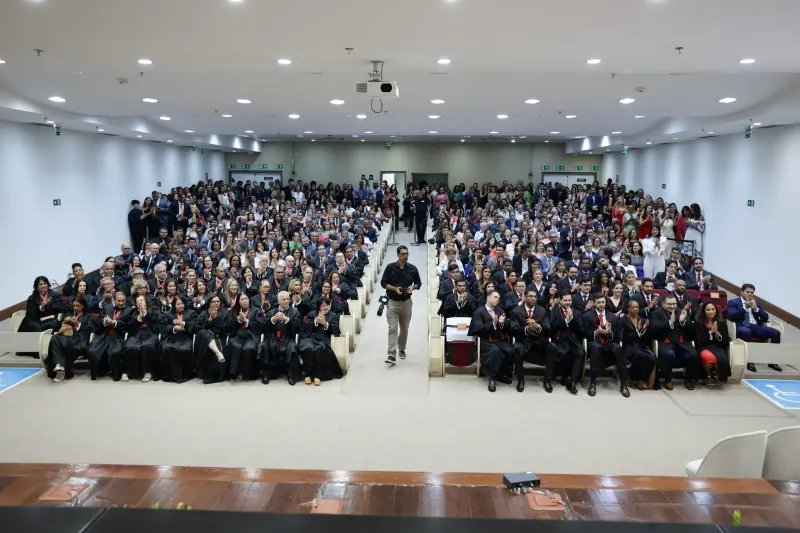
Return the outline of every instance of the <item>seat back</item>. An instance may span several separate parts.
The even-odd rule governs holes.
[[[699,293],[697,290],[691,289],[686,289],[685,293],[689,296],[694,298],[698,300],[699,302]]]
[[[657,295],[657,296],[660,302],[661,301],[670,293],[665,289],[653,289],[653,293]]]
[[[711,302],[716,306],[719,313],[721,313],[724,318],[727,319],[727,292],[723,290],[702,290],[699,294],[699,303],[702,307],[706,302]]]
[[[722,439],[708,452],[697,471],[697,477],[722,478],[761,478],[766,450],[767,434],[765,430],[730,436]]]
[[[763,467],[762,477],[771,480],[795,480],[800,479],[800,435],[800,426],[793,426],[779,429],[769,433],[767,437],[766,452]]]

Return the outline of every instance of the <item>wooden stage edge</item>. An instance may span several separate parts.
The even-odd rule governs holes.
[[[164,466],[25,463],[0,463],[0,476],[5,477],[33,476],[54,479],[83,478],[138,479],[158,479],[199,482],[203,481],[289,483],[336,483],[378,485],[438,486],[464,486],[497,487],[503,485],[502,474],[480,473],[435,473],[413,472],[301,470]],[[684,491],[720,493],[755,494],[780,494],[774,483],[761,479],[710,479],[656,476],[611,476],[538,473],[544,489],[608,489],[631,490]]]

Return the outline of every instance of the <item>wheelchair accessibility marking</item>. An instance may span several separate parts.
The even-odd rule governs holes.
[[[5,392],[36,375],[44,371],[42,368],[2,368],[0,371],[0,393]]]
[[[800,381],[784,380],[745,379],[744,383],[776,405],[783,409],[800,409]]]

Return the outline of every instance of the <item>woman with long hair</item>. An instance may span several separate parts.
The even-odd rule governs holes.
[[[87,311],[90,309],[96,309],[98,302],[96,297],[87,293],[88,287],[88,282],[84,279],[80,279],[74,286],[73,295],[69,297],[65,308],[66,312],[72,309],[72,303],[79,297],[84,298],[84,306]]]
[[[326,280],[320,286],[319,294],[312,299],[311,308],[314,309],[318,308],[319,300],[321,298],[326,298],[330,300],[331,304],[331,310],[338,315],[349,315],[350,313],[348,300],[343,299],[337,294],[333,293],[332,290],[330,281]]]
[[[185,277],[185,281],[181,286],[179,292],[187,297],[191,301],[195,294],[197,290],[197,283],[198,279],[196,271],[190,268],[186,272]]]
[[[26,313],[19,330],[21,332],[40,332],[48,329],[55,330],[57,323],[57,316],[63,309],[61,296],[50,290],[48,277],[42,276],[37,276],[34,281],[32,294],[28,298],[26,304]],[[24,354],[38,358],[38,353],[33,352]]]
[[[656,363],[656,357],[650,349],[651,341],[649,330],[649,320],[644,319],[639,316],[639,302],[635,300],[629,300],[627,305],[626,314],[616,321],[614,336],[622,345],[626,360],[630,363],[629,380],[633,386],[640,390],[652,389],[655,379],[654,371]]]
[[[700,207],[696,202],[690,205],[690,217],[685,221],[686,227],[685,241],[690,241],[686,246],[690,246],[693,241],[693,248],[690,252],[685,246],[683,253],[690,256],[697,257],[702,257],[703,245],[703,235],[705,231],[706,224]]]
[[[726,322],[713,302],[707,302],[699,307],[695,324],[695,345],[700,354],[701,364],[706,376],[708,387],[717,387],[726,382],[731,373],[728,350],[730,341]]]
[[[349,285],[341,279],[341,275],[338,271],[334,271],[330,273],[328,280],[331,285],[331,292],[344,300],[348,300],[350,297],[350,293],[351,291]]]
[[[240,286],[238,280],[232,279],[227,281],[225,288],[223,293],[219,295],[223,303],[227,308],[231,309],[234,305],[238,299],[240,292]]]
[[[261,333],[263,328],[264,316],[260,309],[250,305],[250,298],[245,294],[240,294],[229,311],[227,319],[227,330],[229,337],[228,347],[229,363],[229,375],[237,381],[251,380],[258,378],[257,359]]]
[[[485,286],[493,282],[493,276],[492,269],[488,266],[484,265],[480,270],[475,269],[479,276],[475,283],[471,284],[473,291],[473,296],[478,300],[485,297]]]
[[[166,312],[162,318],[161,327],[162,373],[164,381],[170,381],[176,383],[183,383],[192,379],[194,375],[194,361],[192,343],[196,317],[196,313],[188,305],[186,298],[181,295],[174,299],[170,310]]]
[[[624,285],[620,280],[613,283],[610,293],[606,297],[606,310],[611,313],[616,315],[617,317],[621,317],[624,315],[624,311],[627,304],[627,300],[623,295],[623,291]]]
[[[224,348],[224,342],[227,332],[227,321],[228,311],[223,305],[221,299],[217,296],[212,296],[208,301],[205,308],[199,314],[196,321],[194,355],[195,374],[205,384],[216,383],[224,381],[228,378],[226,360],[223,352]]]
[[[74,296],[69,309],[64,315],[51,339],[48,350],[49,356],[45,361],[48,376],[57,384],[65,379],[70,379],[74,376],[72,368],[75,360],[79,357],[86,355],[91,333],[90,315],[87,311],[87,303],[82,295]]]
[[[240,284],[241,292],[245,293],[251,298],[258,293],[258,281],[255,276],[254,271],[250,266],[246,266],[242,271]]]
[[[127,337],[124,342],[124,353],[123,358],[124,372],[122,380],[137,379],[144,383],[149,383],[158,372],[159,350],[159,330],[162,323],[161,317],[149,309],[149,303],[146,295],[136,295],[134,302],[134,318],[128,322]]]
[[[342,378],[343,374],[337,359],[331,347],[331,337],[340,335],[339,316],[331,310],[331,302],[327,297],[317,299],[315,309],[304,316],[298,348],[301,356],[305,378],[304,382],[309,385],[313,382],[316,387],[323,381]]]
[[[289,284],[287,290],[290,296],[290,306],[296,309],[300,313],[301,317],[305,317],[310,312],[311,306],[311,297],[309,293],[303,293],[301,281],[297,279],[292,279]]]
[[[659,226],[653,225],[650,231],[651,235],[642,241],[642,247],[644,258],[643,268],[644,272],[644,277],[653,279],[657,273],[665,271],[665,265],[664,252],[667,247],[666,238],[661,235]]]

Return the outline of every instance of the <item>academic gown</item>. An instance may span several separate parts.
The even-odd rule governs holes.
[[[679,323],[681,311],[675,310],[675,320],[671,328],[669,322],[670,316],[662,307],[651,313],[649,331],[652,340],[658,341],[658,355],[659,378],[671,378],[672,369],[678,367],[685,367],[685,380],[692,380],[697,379],[700,368],[700,364],[698,352],[692,343],[692,338],[694,334],[694,325],[691,316],[688,312],[684,324]],[[671,349],[676,357],[668,356]],[[676,346],[682,350],[675,350]]]
[[[297,310],[301,317],[305,317],[311,310],[311,294],[301,294],[299,301],[295,299],[294,295],[290,296],[290,306]]]
[[[604,326],[610,325],[611,333],[607,335],[599,335],[595,336],[594,332],[600,328],[600,317],[596,309],[592,309],[583,314],[584,329],[587,339],[588,353],[590,364],[590,375],[593,380],[599,376],[600,370],[616,365],[620,380],[624,384],[627,380],[627,368],[624,353],[615,335],[616,323],[620,318],[607,309],[604,310],[603,319]]]
[[[94,317],[92,329],[95,335],[94,340],[88,345],[87,358],[89,360],[92,379],[105,375],[110,367],[114,381],[120,381],[122,372],[122,358],[124,350],[124,335],[128,328],[128,323],[133,317],[133,309],[126,307],[120,311],[113,305],[106,305],[101,313]],[[112,323],[105,327],[102,319],[106,316],[117,321],[116,328]]]
[[[328,324],[327,330],[319,325],[315,325],[315,319],[318,311],[312,311],[303,317],[302,329],[298,346],[302,360],[303,371],[306,377],[323,381],[342,378],[343,374],[331,345],[331,338],[340,335],[339,322],[339,316],[330,310],[324,319]]]
[[[498,376],[510,376],[512,364],[512,350],[509,337],[510,328],[508,318],[502,327],[498,324],[496,328],[490,315],[484,305],[473,314],[469,329],[468,335],[480,337],[481,341],[480,355],[482,371],[493,380]],[[498,316],[502,316],[504,312],[497,306],[494,311]]]
[[[163,314],[160,325],[163,380],[178,383],[185,383],[194,377],[193,339],[196,319],[196,313],[190,309],[186,309],[182,315],[181,320],[185,323],[183,331],[175,331],[174,321],[178,318],[174,311],[169,311]]]
[[[343,299],[337,295],[331,293],[328,297],[331,302],[331,311],[340,316],[345,315],[350,315],[349,305],[348,301]],[[317,303],[319,299],[323,297],[318,291],[311,302],[310,307],[312,309],[317,309]]]
[[[573,318],[567,322],[564,308],[559,305],[554,307],[550,310],[550,327],[552,342],[557,355],[559,371],[564,376],[569,375],[573,382],[579,381],[586,358],[586,353],[583,343],[583,339],[585,335],[580,312],[573,308]]]
[[[123,358],[125,372],[130,379],[142,379],[145,374],[158,375],[159,371],[159,340],[158,336],[161,323],[161,317],[149,309],[140,323],[138,310],[134,310],[133,315],[128,323],[127,332],[127,337],[124,342],[125,353]]]
[[[503,310],[507,313],[511,313],[515,309],[520,306],[524,299],[524,292],[522,297],[515,291],[509,291],[505,293],[502,299],[502,303],[501,303]]]
[[[710,336],[710,331],[704,322],[694,321],[695,333],[695,345],[698,352],[702,354],[702,351],[707,350],[713,354],[717,360],[717,372],[720,382],[726,382],[731,373],[729,357],[729,346],[730,340],[727,327],[724,321],[718,326],[718,331],[723,339],[719,340]]]
[[[18,332],[40,332],[49,329],[56,331],[57,321],[57,315],[63,311],[63,303],[60,295],[52,291],[47,292],[50,301],[43,311],[40,307],[42,300],[42,296],[37,292],[29,296],[26,303],[26,313]],[[38,352],[27,352],[21,355],[24,355],[39,358]]]
[[[650,350],[650,334],[647,329],[642,335],[638,334],[634,325],[628,316],[622,316],[616,322],[614,335],[621,343],[626,360],[630,363],[629,374],[630,380],[650,383],[651,375],[656,365],[656,357]],[[642,325],[646,319],[640,319]]]
[[[296,335],[300,332],[302,324],[302,318],[299,312],[290,306],[284,313],[289,318],[289,322],[277,321],[273,324],[272,319],[280,310],[279,306],[274,306],[267,314],[265,320],[265,341],[261,347],[259,357],[261,372],[272,380],[283,375],[296,382],[302,379],[297,345],[295,339]]]
[[[230,377],[235,378],[241,375],[243,380],[252,380],[258,378],[257,358],[261,336],[264,326],[264,314],[261,309],[251,305],[246,313],[247,321],[242,323],[238,322],[238,315],[234,315],[229,312],[227,322],[229,339],[226,355]]]
[[[511,322],[511,332],[515,339],[513,349],[517,380],[524,378],[523,363],[527,362],[545,367],[545,379],[552,379],[558,354],[554,347],[549,340],[551,326],[547,311],[540,306],[536,305],[531,309],[531,318],[536,321],[540,329],[526,330],[527,322],[529,315],[527,306],[523,304],[514,308],[508,315]]]
[[[255,307],[261,309],[263,313],[268,312],[271,307],[277,304],[277,300],[268,294],[267,296],[266,303],[260,294],[257,294],[251,298],[251,307]]]
[[[91,315],[85,312],[78,316],[79,326],[72,326],[72,336],[57,334],[64,320],[58,322],[48,348],[49,357],[45,360],[48,377],[55,378],[55,365],[61,365],[65,370],[65,378],[70,379],[74,376],[72,368],[75,360],[82,356],[86,356],[91,332]],[[64,319],[77,316],[71,311],[64,315]]]
[[[477,302],[473,296],[468,292],[466,292],[466,300],[462,305],[457,304],[456,294],[449,294],[440,307],[437,313],[446,319],[454,317],[471,317],[474,313],[478,306]]]
[[[213,340],[219,350],[225,354],[225,341],[228,331],[227,327],[228,311],[222,306],[214,319],[210,321],[210,315],[208,309],[200,312],[195,322],[195,344],[194,348],[195,360],[195,375],[202,380],[204,384],[217,383],[228,379],[228,367],[227,354],[225,363],[220,363],[215,353],[208,346]]]

